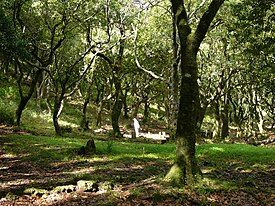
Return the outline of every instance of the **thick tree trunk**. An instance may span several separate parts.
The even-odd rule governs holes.
[[[181,67],[182,71],[182,75],[180,92],[180,96],[179,111],[177,121],[177,132],[176,130],[177,146],[176,160],[175,164],[170,171],[167,176],[169,178],[176,184],[183,184],[187,181],[192,180],[195,175],[200,173],[195,156],[195,149],[196,137],[198,133],[199,108],[200,108],[198,84],[197,81],[198,70],[197,69],[196,56],[195,52],[187,48],[188,52],[182,53],[182,57],[181,61],[185,63]],[[175,175],[175,170],[179,174]]]
[[[176,184],[181,185],[193,180],[194,176],[201,173],[197,164],[195,153],[196,136],[198,132],[199,122],[199,110],[200,106],[198,82],[197,83],[198,73],[196,58],[200,45],[204,38],[211,23],[224,0],[213,0],[201,18],[199,23],[194,33],[193,34],[189,24],[183,0],[171,0],[172,4],[172,9],[177,27],[180,41],[181,63],[181,78],[180,97],[179,110],[177,120],[177,132],[176,130],[177,146],[176,159],[175,163],[167,175],[166,178],[170,181]]]

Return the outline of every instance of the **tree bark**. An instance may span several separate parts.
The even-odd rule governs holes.
[[[113,132],[114,136],[119,138],[123,136],[122,135],[120,131],[119,124],[119,119],[121,112],[123,104],[123,102],[120,94],[117,94],[116,97],[115,102],[113,107],[111,116],[112,118],[112,122]]]
[[[173,38],[173,59],[172,72],[171,85],[172,103],[172,114],[171,116],[172,120],[171,122],[173,131],[174,130],[176,130],[177,124],[176,126],[179,103],[179,65],[180,61],[179,46],[177,40],[177,28],[175,14],[173,16],[173,30],[172,34]]]
[[[123,110],[124,112],[123,117],[126,119],[130,118],[129,117],[128,112],[127,97],[128,93],[130,89],[130,87],[127,87],[125,90],[125,92],[123,96]]]
[[[221,140],[225,140],[229,135],[229,107],[228,96],[229,95],[225,94],[224,99],[224,107],[222,111],[221,112],[222,127],[221,132]]]
[[[123,105],[123,95],[121,87],[121,79],[115,74],[114,73],[113,78],[115,86],[115,102],[112,109],[112,113],[111,115],[113,131],[114,136],[119,138],[123,136],[122,135],[120,131],[119,124],[119,119]],[[116,66],[115,65],[114,71],[118,72],[121,69]]]
[[[143,123],[147,123],[149,116],[149,112],[150,104],[148,100],[148,99],[147,95],[144,99],[144,110],[143,119]]]
[[[29,90],[26,96],[23,95],[23,93],[21,85],[21,77],[18,81],[19,90],[20,96],[20,102],[17,108],[16,113],[16,123],[20,128],[21,123],[21,119],[22,113],[33,94],[38,81],[42,74],[42,70],[37,70],[35,73],[33,78],[31,82]]]
[[[177,127],[176,136],[177,142],[176,161],[166,176],[167,179],[175,184],[180,185],[193,181],[194,177],[198,174],[201,174],[195,155],[195,149],[196,137],[198,130],[200,102],[199,97],[199,88],[197,80],[198,76],[198,71],[196,58],[200,45],[204,38],[211,23],[224,0],[212,0],[208,8],[201,18],[199,23],[194,33],[193,34],[189,24],[183,0],[171,0],[172,4],[172,10],[175,16],[175,20],[177,27],[180,41],[181,67],[181,79],[180,96],[179,111],[177,119]]]
[[[55,98],[54,107],[53,116],[53,120],[55,131],[57,135],[62,136],[62,131],[58,121],[63,108],[63,107],[65,92],[61,92],[60,96],[58,98],[58,94],[56,94],[57,96]]]
[[[122,64],[124,49],[125,44],[124,33],[124,27],[122,24],[120,28],[120,35],[121,35],[119,47],[119,52],[118,57],[117,57],[113,67],[113,79],[115,87],[115,102],[113,106],[111,118],[112,118],[112,122],[113,132],[114,136],[119,138],[122,137],[119,126],[119,119],[123,105],[123,94],[121,86],[122,80],[121,81],[122,68]]]
[[[84,131],[89,129],[89,127],[87,119],[87,108],[90,101],[91,95],[91,83],[88,88],[88,89],[85,100],[83,105],[82,112],[82,116],[81,125],[80,125],[81,127]]]

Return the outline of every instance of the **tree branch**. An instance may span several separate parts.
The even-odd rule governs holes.
[[[134,27],[133,23],[132,26],[134,33],[134,48],[135,62],[137,67],[143,71],[147,73],[151,76],[156,79],[161,79],[159,80],[165,81],[165,79],[163,77],[159,76],[153,72],[142,67],[139,62],[138,60],[137,53],[137,46],[138,30],[138,26]],[[138,21],[140,18],[140,11],[138,15]]]
[[[226,0],[212,0],[207,10],[203,15],[199,23],[194,35],[195,39],[194,44],[194,48],[195,48],[197,52],[199,48],[201,43],[205,37],[206,34],[210,25],[217,13],[220,7],[224,2]]]
[[[191,32],[191,29],[188,23],[188,19],[186,10],[184,5],[184,1],[180,0],[171,0],[172,4],[172,9],[173,13],[175,16],[175,21],[178,29],[179,37],[181,40],[181,42],[185,42],[185,41],[187,37]]]

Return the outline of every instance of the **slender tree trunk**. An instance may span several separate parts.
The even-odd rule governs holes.
[[[126,119],[130,118],[129,117],[128,112],[127,99],[127,95],[129,91],[129,89],[128,87],[125,91],[125,93],[123,97],[123,109],[124,113],[123,117]]]
[[[102,127],[101,126],[101,114],[103,109],[104,103],[104,99],[101,99],[99,108],[98,108],[96,116],[96,126]]]
[[[39,82],[36,88],[36,97],[38,110],[41,114],[42,110],[42,100],[44,97],[45,89],[47,81],[47,78],[44,73],[41,75],[42,79],[41,77],[41,82]]]
[[[229,135],[229,107],[228,96],[229,95],[225,94],[224,99],[224,107],[222,111],[221,112],[222,127],[221,130],[221,140],[225,140]]]
[[[114,76],[115,87],[116,89],[115,102],[112,109],[112,113],[111,115],[113,131],[114,136],[119,138],[123,136],[122,135],[120,131],[119,124],[119,118],[121,114],[121,112],[123,105],[123,95],[121,89],[121,80],[119,78],[115,77]]]
[[[176,125],[179,106],[179,65],[180,61],[179,46],[177,40],[177,27],[176,23],[175,14],[173,16],[173,34],[172,32],[173,40],[173,56],[172,75],[171,81],[172,99],[172,122],[171,120],[172,126],[172,130],[176,130],[177,125]]]
[[[148,97],[145,97],[144,100],[144,112],[143,119],[143,123],[147,123],[149,116],[149,109],[150,103],[148,101]]]
[[[62,135],[62,131],[58,121],[59,121],[59,118],[63,108],[64,98],[65,93],[63,91],[58,98],[58,94],[56,94],[57,96],[56,95],[55,100],[53,114],[53,121],[56,134],[61,136]]]
[[[81,125],[80,125],[82,129],[87,130],[89,129],[87,118],[87,108],[90,101],[91,95],[91,83],[90,86],[89,85],[85,100],[83,105],[82,112],[82,116]]]
[[[115,137],[122,137],[119,126],[119,119],[123,105],[123,95],[121,86],[122,80],[121,81],[122,68],[122,64],[124,49],[125,44],[124,33],[124,27],[125,26],[121,25],[120,30],[120,34],[121,36],[120,40],[119,53],[117,58],[114,63],[113,70],[113,79],[115,87],[115,103],[114,103],[111,116],[112,120],[113,133]]]
[[[220,102],[218,98],[214,103],[213,101],[214,117],[213,134],[213,136],[215,140],[215,141],[220,142],[222,126],[222,118],[220,106]]]
[[[42,70],[37,70],[35,73],[33,78],[31,82],[29,90],[26,96],[23,95],[23,93],[21,85],[21,80],[18,81],[19,90],[20,96],[21,99],[16,111],[16,123],[20,128],[21,120],[22,113],[33,94],[38,81],[42,74]]]

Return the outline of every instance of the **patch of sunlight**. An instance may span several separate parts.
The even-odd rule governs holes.
[[[1,185],[1,189],[11,188],[9,187],[13,186],[17,186],[26,185],[36,182],[36,181],[29,179],[15,179],[17,180],[12,180],[5,183],[2,183]],[[26,177],[33,175],[31,174],[21,174]]]
[[[96,171],[97,170],[92,167],[87,167],[89,168],[75,169],[73,171],[69,172],[64,172],[64,174],[88,174]]]
[[[69,122],[63,120],[59,120],[60,125],[65,126],[69,126],[73,128],[77,128],[79,125]]]
[[[212,147],[211,150],[224,152],[224,149],[219,147]]]
[[[252,168],[265,169],[267,169],[267,165],[262,165],[264,164],[255,163],[257,164],[252,165]]]
[[[144,169],[144,167],[140,165],[135,165],[137,166],[125,167],[120,168],[116,167],[111,170],[118,171],[123,171],[121,172],[128,171],[139,170]]]
[[[157,159],[160,157],[156,154],[143,154],[142,156],[144,157]]]
[[[48,112],[43,112],[39,114],[39,117],[43,119],[45,119],[49,122],[52,121],[52,115]]]
[[[208,169],[201,169],[201,172],[204,174],[211,173],[212,169],[210,169],[206,168]]]
[[[10,154],[2,154],[1,156],[0,154],[1,158],[5,158],[9,159],[12,158],[16,158],[17,156],[18,155]]]
[[[29,112],[31,117],[36,118],[38,117],[38,114],[36,112],[30,111]]]
[[[88,162],[92,162],[90,163],[97,162],[106,162],[110,160],[108,157],[94,157],[90,159],[85,160]]]
[[[250,169],[244,169],[239,172],[243,173],[249,173],[254,172]]]

